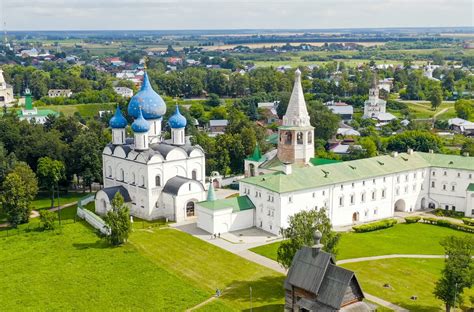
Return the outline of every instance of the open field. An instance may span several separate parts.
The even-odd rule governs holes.
[[[420,254],[443,255],[444,251],[439,241],[445,237],[450,235],[461,236],[468,235],[466,233],[443,227],[419,223],[413,224],[398,224],[391,228],[365,233],[356,233],[354,232],[342,233],[341,239],[338,245],[338,260],[364,257],[393,254]],[[280,242],[270,244],[254,248],[253,247],[252,251],[276,261],[278,247]]]
[[[36,198],[31,204],[32,208],[36,210],[47,209],[51,208],[51,200],[49,192],[40,192]],[[90,193],[74,192],[70,191],[67,193],[60,192],[59,203],[61,206],[67,204],[78,201],[79,199],[88,195]],[[55,194],[54,206],[57,206],[58,201]]]
[[[413,311],[444,311],[442,301],[435,298],[432,293],[444,265],[444,259],[386,259],[382,260],[343,264],[342,266],[356,272],[359,281],[364,291]],[[472,306],[469,297],[474,295],[474,289],[465,289],[464,304],[465,308]],[[383,284],[389,284],[391,288],[384,288]],[[417,296],[417,300],[411,300],[410,296]]]
[[[211,303],[209,307],[203,306],[201,311],[231,311],[249,309],[249,286],[253,289],[253,308],[268,311],[281,311],[283,300],[283,275],[250,262],[186,234],[173,229],[136,230],[131,236],[129,245],[111,249],[83,222],[64,225],[62,231],[50,232],[32,231],[6,238],[0,238],[0,257],[2,261],[2,273],[0,277],[0,305],[3,311],[17,311],[19,306],[27,310],[44,310],[55,311],[68,309],[73,306],[78,310],[97,311],[120,310],[163,310],[182,311],[195,306],[213,296],[217,287],[222,290],[222,296]]]
[[[85,118],[94,117],[98,117],[99,111],[106,110],[112,110],[116,107],[116,103],[92,103],[90,104],[85,104],[63,105],[52,105],[37,107],[39,109],[50,109],[62,113],[66,116],[70,116],[74,115],[77,111],[81,116]]]
[[[400,101],[406,103],[411,114],[414,119],[426,119],[433,118],[436,114],[436,119],[445,120],[456,117],[456,113],[454,107],[454,102],[443,102],[436,110],[432,110],[430,101]],[[398,117],[403,117],[400,111],[388,109],[388,111]]]

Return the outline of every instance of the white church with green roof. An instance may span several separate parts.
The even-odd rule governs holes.
[[[274,234],[279,234],[280,229],[286,227],[290,216],[303,210],[318,209],[325,208],[334,226],[344,226],[393,217],[396,211],[409,212],[430,208],[439,208],[463,212],[467,216],[474,216],[474,157],[416,152],[410,149],[405,153],[398,153],[351,161],[321,164],[314,158],[313,129],[310,124],[301,84],[299,71],[297,71],[293,90],[283,122],[278,131],[278,148],[262,156],[258,146],[252,155],[245,160],[245,172],[247,177],[239,182],[239,196],[231,199],[218,200],[213,196],[208,196],[208,201],[197,203],[197,226],[211,233],[222,233],[252,227],[256,227]]]

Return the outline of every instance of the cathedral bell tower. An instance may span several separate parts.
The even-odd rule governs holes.
[[[295,73],[295,80],[293,89],[286,112],[283,118],[283,124],[278,129],[278,159],[285,163],[299,163],[308,164],[310,159],[314,157],[314,127],[311,126],[301,83],[301,72],[297,69]]]

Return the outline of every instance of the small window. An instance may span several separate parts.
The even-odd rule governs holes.
[[[192,178],[193,180],[197,180],[197,171],[195,168],[192,172]]]
[[[408,186],[405,186],[404,189],[404,193],[407,194],[408,192]]]
[[[452,211],[455,211],[456,207],[454,206],[452,206]]]
[[[397,176],[397,183],[401,182],[400,181],[400,176]]]
[[[461,173],[459,171],[457,174],[457,177],[461,177]]]
[[[377,215],[378,211],[377,207],[375,210],[374,208],[374,215]]]
[[[292,202],[292,196],[288,196],[290,197],[288,198],[290,203]]]
[[[156,175],[155,178],[155,186],[157,187],[161,186],[161,177],[160,175]]]
[[[339,206],[343,206],[343,197],[341,197],[343,196],[339,197]]]
[[[313,199],[314,198],[316,197],[316,193],[314,191],[312,194]]]
[[[400,191],[399,192],[399,188],[396,188],[396,193],[395,191],[396,195],[399,195]]]
[[[355,201],[354,198],[356,196],[352,195],[351,195],[350,200],[351,204],[354,204]]]
[[[447,171],[444,171],[443,175],[444,173],[444,176],[447,176]]]
[[[383,177],[383,181],[385,184],[386,180],[386,177]]]
[[[373,184],[377,183],[376,182],[375,178],[374,180],[373,178]]]
[[[362,193],[361,196],[361,202],[365,202],[365,193]]]
[[[325,196],[325,191],[322,191],[322,195]]]
[[[340,186],[341,190],[343,190],[343,185]]]
[[[386,190],[384,190],[386,189],[382,190],[381,197],[384,198],[385,198],[385,196]]]
[[[365,186],[365,181],[362,182],[363,186]]]
[[[188,186],[189,191],[191,191],[192,187],[191,183],[189,183]]]
[[[452,191],[455,191],[455,185],[452,185]]]
[[[445,205],[445,210],[449,210],[449,205]]]
[[[435,188],[435,183],[433,180],[431,183],[431,187],[434,188]]]
[[[443,190],[446,190],[446,184],[443,184]]]
[[[355,185],[355,184],[353,182],[351,185],[353,189]]]
[[[469,179],[472,179],[472,174],[469,174]]]
[[[435,176],[436,174],[434,170],[432,173],[432,176]]]
[[[406,183],[409,179],[409,177],[408,173],[405,177],[405,178]]]
[[[376,198],[376,193],[374,190],[372,193],[372,200],[375,200]]]

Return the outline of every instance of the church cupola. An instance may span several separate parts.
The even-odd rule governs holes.
[[[116,145],[120,145],[125,144],[125,143],[126,136],[125,129],[127,125],[127,121],[123,115],[121,111],[119,106],[117,106],[114,116],[110,119],[109,124],[112,130],[112,144]]]
[[[176,104],[176,109],[172,116],[169,118],[168,123],[171,129],[171,140],[173,145],[184,145],[185,143],[185,128],[187,124],[187,121],[185,117],[180,113],[178,104],[177,106]]]
[[[314,129],[310,123],[310,118],[307,109],[301,82],[301,72],[297,69],[295,72],[295,80],[293,89],[285,115],[283,117],[283,124],[278,129],[278,159],[284,163],[301,163],[308,164],[310,159],[314,157]]]
[[[139,111],[138,118],[133,122],[131,127],[134,133],[134,140],[135,150],[147,150],[149,145],[148,136],[148,132],[150,129],[149,123],[147,122],[143,116],[141,109],[139,109]]]
[[[166,104],[160,95],[154,91],[149,80],[148,74],[145,71],[143,81],[140,91],[131,98],[128,108],[128,114],[134,118],[138,118],[139,109],[141,108],[143,116],[146,119],[150,126],[149,136],[152,142],[158,142],[160,138],[162,117],[166,112]]]

